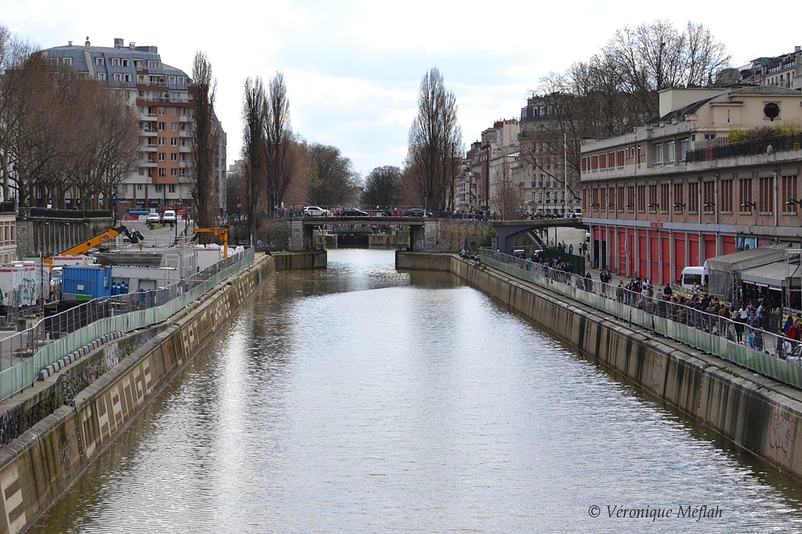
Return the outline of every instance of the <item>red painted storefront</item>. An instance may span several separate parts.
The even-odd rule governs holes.
[[[683,267],[693,265],[703,265],[705,259],[717,256],[717,248],[721,248],[721,255],[736,252],[736,238],[732,235],[717,235],[709,233],[672,232],[661,227],[633,228],[593,225],[592,232],[594,254],[601,260],[601,264],[620,275],[643,278],[647,277],[655,283],[660,284],[673,283],[678,279]]]

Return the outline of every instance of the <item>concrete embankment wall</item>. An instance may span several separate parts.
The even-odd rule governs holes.
[[[230,277],[184,311],[149,334],[136,333],[120,338],[97,349],[97,353],[86,357],[87,362],[105,362],[110,368],[90,385],[74,396],[74,406],[62,406],[0,451],[0,503],[4,520],[0,520],[0,534],[20,532],[30,526],[35,519],[138,414],[142,409],[220,329],[257,287],[275,273],[276,261],[258,254],[253,264],[242,272]],[[39,385],[49,397],[76,377],[60,372]],[[75,367],[74,373],[83,373],[86,369]]]
[[[559,296],[500,272],[462,260],[458,256],[399,252],[396,256],[398,268],[450,271],[499,302],[514,310],[553,335],[619,372],[649,391],[695,417],[728,438],[802,480],[802,393],[777,382],[753,374],[732,364],[637,328],[595,310],[570,301],[561,300]],[[739,373],[749,373],[745,378]]]

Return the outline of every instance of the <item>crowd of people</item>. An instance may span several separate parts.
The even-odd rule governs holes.
[[[678,291],[670,285],[655,287],[649,279],[630,278],[627,282],[621,278],[615,285],[612,273],[602,268],[596,281],[588,271],[584,276],[575,275],[573,263],[549,257],[542,251],[538,251],[522,260],[525,269],[557,282],[563,282],[657,316],[702,330],[713,335],[722,336],[735,343],[749,346],[755,350],[772,354],[783,359],[790,357],[796,347],[802,345],[802,315],[790,316],[783,325],[783,312],[779,305],[771,306],[761,298],[754,300],[746,298],[730,306],[714,296],[696,288],[691,291]]]

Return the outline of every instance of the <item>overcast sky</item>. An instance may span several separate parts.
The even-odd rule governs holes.
[[[0,21],[18,37],[44,48],[84,42],[87,35],[94,46],[113,46],[115,37],[141,45],[156,45],[163,62],[191,74],[193,58],[198,51],[206,52],[217,81],[217,113],[228,136],[228,164],[240,156],[242,95],[246,78],[261,76],[265,82],[278,71],[283,72],[287,84],[293,130],[308,141],[337,146],[363,176],[379,165],[403,166],[409,128],[416,113],[417,90],[423,75],[434,66],[440,70],[447,88],[456,95],[466,149],[497,119],[518,117],[528,94],[548,72],[564,72],[574,61],[587,60],[611,38],[616,29],[668,17],[679,30],[689,21],[705,24],[727,48],[735,67],[756,57],[781,55],[802,43],[789,19],[787,30],[760,13],[718,3],[679,0],[670,4],[657,2],[603,1],[552,2],[508,0],[504,2],[449,2],[434,0],[407,0],[397,3],[372,0],[301,1],[279,0],[250,1],[127,3],[87,0],[78,3],[53,0],[0,0]]]

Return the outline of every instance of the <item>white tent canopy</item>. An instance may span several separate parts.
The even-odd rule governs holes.
[[[783,260],[785,254],[788,249],[787,245],[755,248],[713,258],[706,260],[704,267],[708,270],[709,282],[709,292],[722,297],[727,301],[732,302],[737,294],[737,290],[743,271]]]
[[[785,261],[780,261],[748,269],[741,272],[741,280],[745,282],[766,287],[782,289],[789,285],[786,281],[790,278],[800,277],[800,265],[797,263],[792,263]]]

